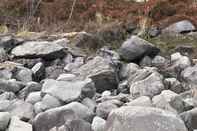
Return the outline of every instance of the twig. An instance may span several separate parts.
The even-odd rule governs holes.
[[[73,2],[70,14],[68,19],[67,20],[66,24],[68,24],[72,17],[74,10],[74,6],[75,8],[76,2],[78,0],[73,0]]]

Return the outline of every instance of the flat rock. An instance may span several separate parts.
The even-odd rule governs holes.
[[[47,79],[49,80],[45,80],[42,88],[42,92],[45,93],[50,94],[50,95],[55,97],[65,102],[70,102],[76,100],[80,97],[82,92],[82,88],[83,88],[87,85],[92,82],[90,79],[87,79],[83,81],[78,80],[76,81],[58,81],[51,79]]]
[[[11,120],[8,130],[9,131],[33,131],[32,126],[31,124],[21,121],[18,117],[12,117]]]
[[[21,45],[17,46],[14,49],[13,48],[11,53],[16,57],[25,58],[37,58],[42,57],[40,58],[52,59],[60,57],[63,57],[65,54],[63,50],[64,50],[64,47],[61,46],[52,42],[42,41],[41,42],[37,41],[28,41],[30,42],[26,42]]]

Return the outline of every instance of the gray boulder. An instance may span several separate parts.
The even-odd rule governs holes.
[[[106,120],[103,119],[97,116],[95,117],[94,118],[92,123],[92,127],[91,125],[93,131],[105,131],[105,128]]]
[[[142,39],[137,36],[132,36],[132,37],[125,41],[122,45],[119,50],[120,57],[125,60],[128,61],[134,61],[142,59],[145,55],[153,57],[158,54],[160,50],[152,44],[147,41]]]
[[[179,33],[190,32],[196,30],[195,26],[189,21],[187,20],[184,20],[177,22],[165,28],[162,32],[165,33],[170,33],[168,32],[173,33]]]
[[[85,106],[81,104],[76,102],[73,102],[71,103],[61,107],[50,109],[42,113],[40,113],[35,117],[33,122],[34,130],[37,131],[47,131],[53,128],[54,127],[59,127],[66,123],[66,122],[78,119],[78,118],[91,121],[93,116],[93,112],[92,112]]]
[[[70,129],[73,131],[92,131],[91,126],[91,124],[86,121],[85,121],[81,119],[76,119],[66,122],[65,127],[66,127],[65,130],[67,127],[68,131]]]
[[[25,101],[34,105],[36,103],[40,101],[41,101],[42,97],[41,96],[41,92],[39,91],[35,92],[33,92],[28,95]]]
[[[194,109],[184,112],[180,114],[181,117],[185,123],[189,131],[194,131],[192,130],[197,129],[197,124],[196,126],[197,118],[197,108],[194,108]]]
[[[38,42],[40,41],[28,41],[30,42],[26,42],[21,45],[17,46],[13,49],[12,49],[11,53],[16,57],[25,58],[39,58],[39,57],[47,59],[54,59],[59,57],[63,57],[65,54],[64,49],[65,48],[61,46],[52,42],[42,41]]]
[[[18,81],[17,81],[14,79],[6,80],[0,79],[0,90],[1,90],[9,92],[17,93],[19,91],[25,86],[22,82]]]
[[[196,65],[192,67],[188,67],[181,72],[181,76],[186,83],[190,86],[192,87],[196,87],[197,81],[197,65]]]
[[[69,102],[79,99],[82,93],[82,88],[86,88],[87,85],[89,88],[92,82],[91,79],[87,79],[83,81],[79,80],[73,81],[57,81],[52,79],[48,79],[46,80],[45,80],[42,88],[42,92],[45,93],[50,94],[50,95],[55,97],[65,102]],[[92,88],[94,88],[93,86]]]
[[[176,113],[180,113],[184,111],[185,107],[183,99],[177,94],[169,90],[163,90],[161,94],[154,97],[153,96],[152,102],[153,100],[153,105],[158,108],[159,108],[170,111]]]
[[[19,67],[14,75],[14,78],[19,81],[26,82],[24,83],[31,82],[33,79],[33,74],[32,70],[28,69],[29,68],[20,67],[20,69]]]
[[[170,112],[166,111],[156,108],[148,107],[126,106],[112,111],[109,116],[107,120],[106,127],[105,131],[122,131],[120,130],[129,131],[187,131],[186,127],[185,127],[184,123],[179,116],[176,115]]]
[[[76,69],[76,71],[72,72],[78,75],[82,78],[86,78],[88,77],[92,79],[95,84],[95,85],[97,92],[101,92],[100,93],[106,90],[109,90],[117,88],[117,84],[118,84],[116,77],[116,73],[115,70],[110,63],[110,62],[103,58],[98,56],[95,57],[95,58],[89,61],[85,64],[80,67],[81,68]]]
[[[5,131],[9,124],[9,122],[11,117],[10,113],[6,112],[0,112],[0,131]]]
[[[27,121],[33,118],[34,116],[33,105],[29,103],[25,102],[22,100],[13,100],[9,106],[6,110],[6,111],[11,112],[9,113],[13,116],[16,116],[20,118],[22,120]]]
[[[32,126],[31,124],[21,121],[18,117],[13,116],[11,119],[9,126],[8,131],[33,131]]]
[[[57,98],[48,94],[46,94],[43,98],[41,102],[43,103],[41,104],[44,104],[46,106],[45,109],[49,109],[61,106],[62,104]]]
[[[135,73],[130,76],[129,79],[130,91],[131,95],[135,98],[141,96],[147,96],[152,97],[159,94],[162,90],[164,90],[163,80],[163,76],[157,72],[154,68],[146,68],[139,70]]]
[[[115,104],[111,102],[113,101],[104,101],[106,102],[99,103],[97,106],[96,112],[97,116],[98,116],[104,119],[108,119],[107,118],[109,114],[113,109],[117,109],[119,107]]]

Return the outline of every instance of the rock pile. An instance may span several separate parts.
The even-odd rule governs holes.
[[[99,49],[95,57],[88,57],[74,48],[70,47],[67,40],[50,41],[42,40],[33,41],[23,40],[10,36],[0,36],[0,51],[5,53],[0,53],[1,62],[0,67],[0,131],[193,131],[197,128],[196,124],[197,120],[197,91],[196,87],[197,71],[197,65],[194,65],[191,59],[177,52],[171,55],[170,60],[157,54],[161,51],[157,47],[137,36],[132,36],[124,42],[117,52],[106,47]],[[81,41],[78,43],[87,44]]]

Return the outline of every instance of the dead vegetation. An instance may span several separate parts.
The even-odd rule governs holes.
[[[197,3],[193,0],[150,0],[146,3],[136,3],[132,1],[120,0],[77,0],[73,10],[72,16],[73,17],[69,18],[73,4],[73,0],[1,0],[0,5],[0,24],[8,27],[9,30],[14,31],[22,30],[39,31],[43,31],[43,30],[55,32],[64,32],[86,30],[99,27],[103,24],[108,23],[113,21],[119,21],[127,23],[132,21],[132,23],[138,23],[144,16],[148,15],[152,20],[151,25],[155,25],[162,28],[170,24],[179,20],[185,19],[189,19],[197,26]],[[102,24],[98,26],[98,19]],[[70,18],[70,22],[66,21]]]

